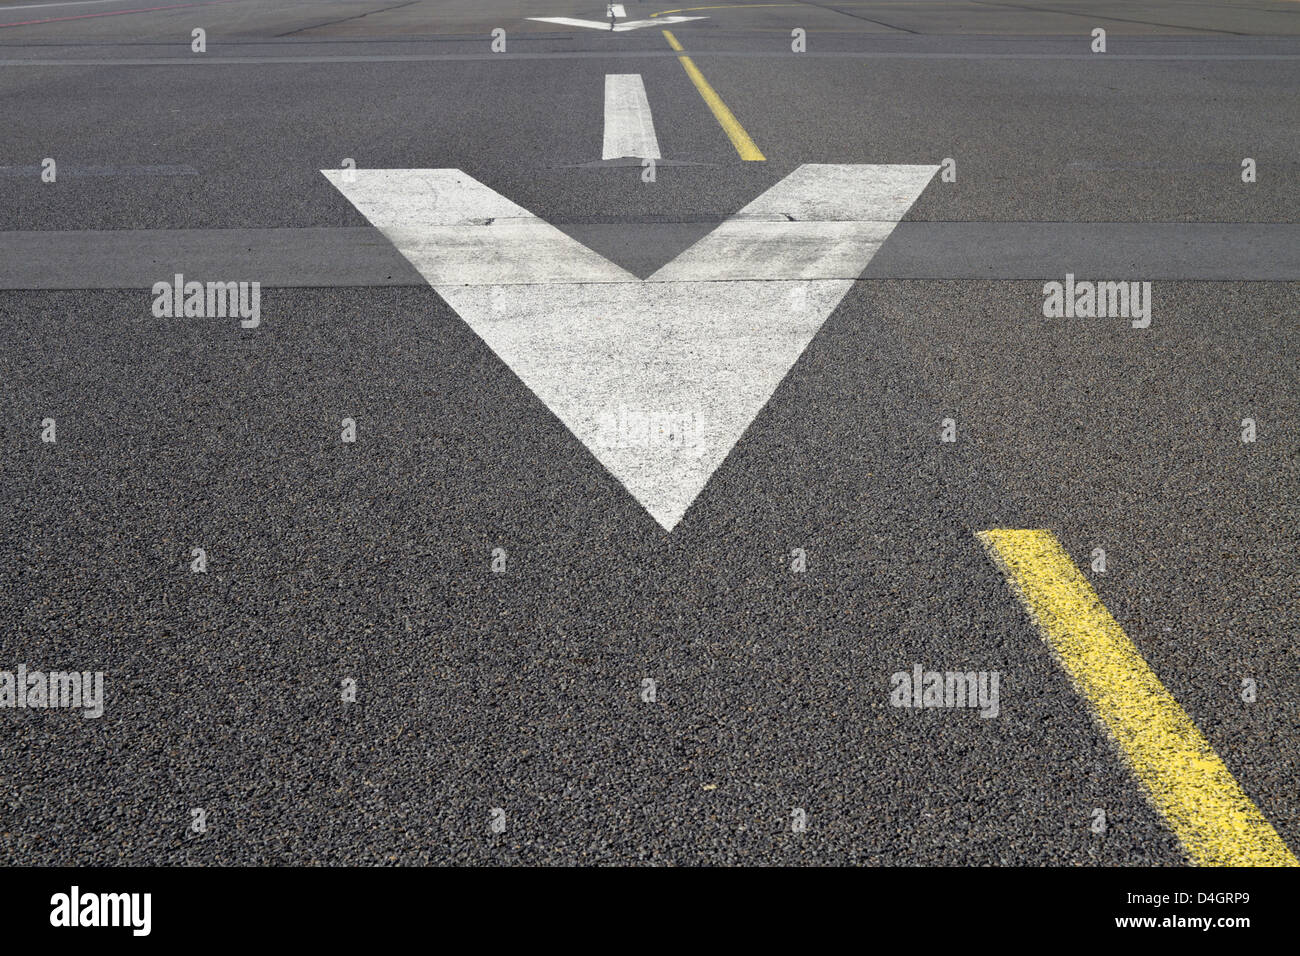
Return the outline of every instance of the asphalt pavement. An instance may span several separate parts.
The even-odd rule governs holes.
[[[1290,0],[1058,0],[716,4],[680,10],[632,0],[611,30],[528,18],[609,21],[605,4],[574,0],[226,0],[163,4],[0,2],[0,670],[104,672],[103,716],[49,708],[0,709],[0,860],[8,864],[575,864],[1183,865],[1202,860],[1126,743],[977,534],[997,528],[1050,530],[1150,669],[1291,854],[1300,850],[1300,564],[1300,190],[1300,5]],[[637,279],[613,283],[632,297],[659,283],[695,302],[696,286],[665,278],[718,230],[754,224],[798,264],[770,279],[839,293],[799,340],[752,281],[721,289],[732,310],[703,298],[674,325],[658,299],[615,319],[660,335],[672,385],[700,367],[717,386],[690,409],[709,420],[750,380],[762,393],[698,474],[681,519],[659,520],[632,475],[646,457],[676,465],[677,443],[604,449],[582,431],[635,376],[581,357],[579,325],[512,340],[514,305],[476,319],[465,304],[530,293],[548,250],[586,248]],[[857,270],[820,272],[818,235],[841,251],[851,230],[835,195],[775,223],[755,205],[811,166],[936,167]],[[363,186],[382,170],[456,170],[497,196],[526,237],[507,254],[476,242],[502,216],[474,213],[426,234],[418,187],[364,204],[341,176],[350,159]],[[894,706],[892,679],[922,669],[1000,675],[998,712]],[[1150,320],[1044,315],[1044,283],[1077,280],[1150,282]],[[185,279],[261,282],[260,318],[158,316],[153,286]],[[640,75],[659,155],[604,158],[607,75]],[[463,253],[488,278],[428,277]],[[580,279],[573,308],[602,308],[598,281]],[[430,204],[470,202],[447,186]]]

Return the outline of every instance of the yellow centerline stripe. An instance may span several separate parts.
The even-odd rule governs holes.
[[[807,6],[803,3],[758,3],[756,4],[731,4],[704,6],[667,10],[651,13],[649,17],[654,18],[660,16],[691,11],[738,8],[773,7]]]
[[[720,97],[703,76],[688,55],[677,57],[690,78],[737,151],[743,161],[765,161],[765,157]],[[674,51],[683,52],[683,47],[671,32],[664,29],[663,34]]]
[[[1249,799],[1207,741],[1156,676],[1050,531],[995,529],[978,534],[1079,691],[1085,697],[1119,745],[1154,804],[1181,841],[1192,862],[1202,866],[1296,866],[1300,864],[1266,818]]]

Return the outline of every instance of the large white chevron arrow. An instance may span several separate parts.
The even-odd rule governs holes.
[[[459,170],[322,170],[323,174],[388,238],[456,312],[585,445],[666,530],[672,530],[843,296],[940,167],[925,165],[803,165],[643,281]]]
[[[661,26],[708,18],[699,16],[667,16],[654,19],[631,20],[616,22],[612,25],[609,21],[600,21],[563,17],[528,17],[529,20],[567,26],[588,28],[605,31],[624,32],[648,27]]]

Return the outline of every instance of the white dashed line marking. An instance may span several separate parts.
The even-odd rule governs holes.
[[[630,157],[657,159],[661,158],[651,112],[641,74],[613,74],[605,77],[605,118],[602,160]]]

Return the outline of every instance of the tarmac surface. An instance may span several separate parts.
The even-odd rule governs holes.
[[[533,16],[607,20],[603,4],[568,0],[93,2],[0,4],[0,669],[103,671],[103,717],[49,709],[0,710],[0,860],[8,864],[701,864],[1185,865],[1188,855],[976,536],[988,528],[1050,528],[1155,673],[1293,854],[1300,845],[1300,564],[1300,189],[1300,4],[1288,0],[992,3],[969,0],[708,5],[686,12],[630,1],[624,20],[702,17],[644,29],[609,31],[532,21]],[[359,170],[457,169],[644,280],[804,164],[955,164],[955,182],[934,176],[673,528],[667,531],[327,176],[351,157]],[[602,159],[606,75],[642,76],[661,155],[650,183],[639,159]],[[1000,714],[891,706],[891,674],[924,669],[1000,674]],[[174,276],[262,282],[261,319],[156,317],[151,285]],[[1151,319],[1044,317],[1044,282],[1078,279],[1150,281]],[[745,161],[678,57],[691,60],[764,157]]]

